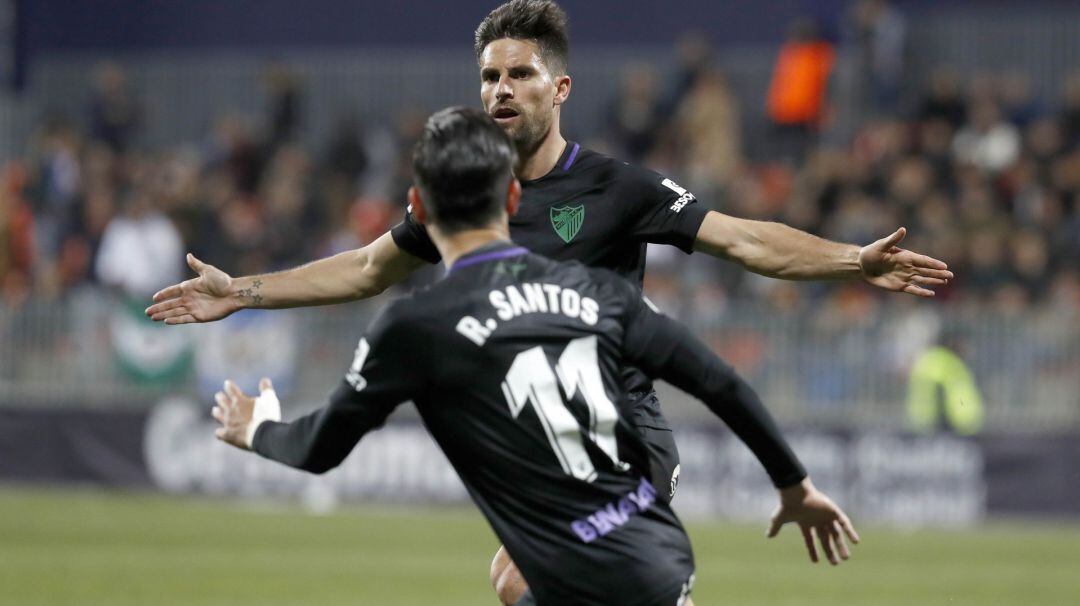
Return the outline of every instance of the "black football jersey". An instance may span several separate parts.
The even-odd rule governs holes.
[[[518,213],[509,219],[511,239],[534,253],[556,260],[575,260],[591,267],[605,268],[640,286],[644,276],[647,243],[669,244],[691,254],[698,230],[708,211],[691,193],[673,181],[655,172],[591,151],[574,142],[567,142],[566,148],[553,169],[542,178],[522,182],[522,198]],[[404,251],[432,263],[437,263],[442,259],[423,226],[409,214],[391,231],[394,241]],[[641,373],[629,370],[625,378],[629,391],[649,393],[653,386]]]
[[[400,402],[413,400],[422,419],[529,584],[538,605],[673,605],[684,590],[695,568],[688,538],[678,519],[647,478],[648,461],[644,443],[629,423],[621,369],[630,363],[701,398],[749,444],[779,486],[793,483],[806,475],[764,411],[733,372],[679,324],[649,309],[637,288],[609,272],[548,260],[511,243],[494,243],[458,259],[443,280],[389,305],[360,341],[352,364],[327,407],[290,423],[263,422],[255,434],[253,449],[264,456],[318,473],[340,464],[364,433],[381,425]]]

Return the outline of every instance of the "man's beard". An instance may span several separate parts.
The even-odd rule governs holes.
[[[540,145],[548,133],[552,122],[550,119],[546,121],[539,120],[526,121],[523,114],[519,128],[506,132],[521,158],[530,156]]]

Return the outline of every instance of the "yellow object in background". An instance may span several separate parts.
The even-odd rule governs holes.
[[[908,387],[907,410],[909,420],[917,430],[927,432],[935,431],[943,427],[961,435],[973,435],[981,429],[984,415],[981,395],[975,382],[973,373],[957,354],[944,346],[934,346],[920,355],[913,366]]]

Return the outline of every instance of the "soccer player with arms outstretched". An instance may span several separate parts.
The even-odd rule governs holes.
[[[288,423],[280,423],[280,406],[268,378],[261,381],[259,398],[246,396],[230,381],[217,395],[213,415],[222,425],[215,434],[224,441],[289,465],[318,473],[339,465],[365,433],[382,425],[399,403],[412,399],[423,420],[529,584],[508,602],[520,606],[688,606],[694,579],[694,562],[688,537],[666,500],[659,498],[650,476],[650,452],[632,421],[623,371],[631,364],[649,377],[664,379],[698,397],[731,427],[763,464],[781,494],[771,533],[786,521],[798,521],[813,554],[813,530],[831,559],[849,556],[844,537],[859,540],[846,515],[814,487],[753,391],[687,329],[651,309],[637,288],[611,272],[545,259],[509,240],[508,219],[519,210],[521,186],[511,173],[515,152],[505,134],[480,110],[454,107],[431,116],[413,157],[416,186],[409,191],[415,220],[428,226],[430,237],[449,269],[446,278],[388,306],[360,341],[352,364],[326,407]]]
[[[483,108],[510,137],[518,156],[513,170],[522,187],[521,211],[510,221],[510,234],[514,241],[534,252],[558,260],[578,260],[589,266],[607,268],[639,285],[643,278],[647,243],[672,244],[686,252],[699,251],[735,262],[761,275],[794,280],[864,280],[881,288],[927,297],[953,276],[943,262],[896,247],[906,234],[903,228],[865,247],[827,241],[779,223],[747,220],[704,209],[691,193],[662,175],[595,153],[563,138],[560,129],[561,110],[571,91],[572,78],[567,74],[568,44],[565,13],[556,3],[545,0],[513,0],[493,10],[476,30],[475,49],[480,71]],[[274,274],[234,278],[190,255],[187,262],[199,276],[158,292],[147,312],[153,319],[172,324],[214,321],[246,307],[281,308],[335,303],[375,296],[427,262],[436,263],[442,257],[423,225],[410,213],[402,223],[365,247]],[[649,380],[636,370],[625,371],[632,422],[649,448],[652,478],[662,498],[670,498],[677,479],[678,452]],[[521,580],[502,551],[492,565],[492,582],[511,593]]]

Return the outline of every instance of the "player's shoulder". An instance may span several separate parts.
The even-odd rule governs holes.
[[[400,300],[398,313],[395,319],[400,322],[409,322],[427,327],[433,332],[446,331],[446,319],[457,317],[475,307],[479,301],[485,300],[490,289],[520,272],[517,262],[507,264],[496,262],[466,269],[465,271],[451,271],[441,279],[416,289],[409,295]]]
[[[589,150],[587,154],[583,153],[581,168],[583,172],[591,172],[599,176],[603,180],[611,183],[624,199],[628,197],[651,199],[658,196],[663,197],[684,195],[687,191],[665,175],[655,170],[625,161],[603,153]]]
[[[576,163],[579,170],[583,171],[602,171],[623,178],[629,178],[648,179],[659,174],[646,168],[620,159],[599,151],[583,148]]]
[[[454,281],[449,279],[442,279],[419,287],[409,293],[398,298],[387,308],[387,312],[392,314],[391,318],[397,322],[407,322],[416,318],[429,317],[456,299],[455,294],[460,294],[460,288],[455,286]]]
[[[423,339],[429,328],[433,318],[438,318],[443,311],[439,309],[439,303],[447,298],[428,292],[429,286],[394,299],[383,308],[372,322],[371,332],[390,339],[413,338]]]
[[[392,331],[404,323],[408,322],[409,318],[416,306],[414,298],[412,294],[408,294],[392,300],[379,311],[371,322],[370,331],[374,332],[383,333]]]

